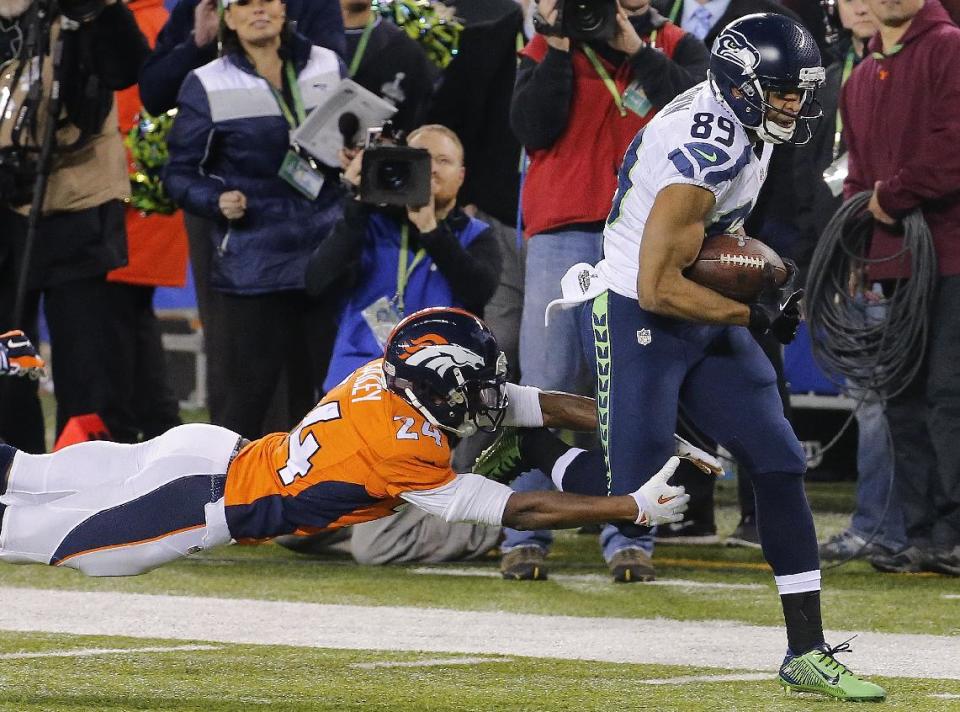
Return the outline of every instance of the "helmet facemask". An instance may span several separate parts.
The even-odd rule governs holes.
[[[418,387],[403,378],[393,377],[393,387],[402,390],[409,403],[415,408],[433,425],[460,437],[467,437],[479,431],[494,433],[502,421],[508,404],[505,387],[507,371],[506,356],[500,351],[497,361],[495,373],[492,379],[465,378],[461,368],[454,368],[453,373],[458,385],[445,394],[425,386]]]
[[[812,138],[814,125],[823,115],[822,108],[815,96],[815,91],[824,81],[825,73],[822,67],[813,67],[800,70],[800,83],[796,85],[784,85],[759,77],[752,70],[747,70],[748,78],[745,82],[736,88],[742,95],[746,114],[756,114],[757,118],[756,122],[742,122],[745,127],[755,132],[760,139],[767,143],[801,145],[808,143]],[[770,91],[781,93],[797,93],[801,95],[800,110],[796,113],[775,106],[768,101]],[[786,116],[794,121],[791,127],[783,127],[771,118],[771,113]],[[711,78],[716,90],[716,79]],[[722,101],[721,92],[715,92]]]

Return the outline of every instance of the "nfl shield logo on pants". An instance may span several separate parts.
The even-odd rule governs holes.
[[[637,337],[638,343],[642,346],[649,345],[652,341],[652,337],[651,330],[645,328],[637,331]]]

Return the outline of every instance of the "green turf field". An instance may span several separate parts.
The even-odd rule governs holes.
[[[708,667],[617,663],[526,656],[318,648],[224,643],[198,634],[193,640],[12,631],[0,631],[0,710],[251,710],[783,710],[818,709],[826,703],[812,697],[784,696],[771,677],[735,681],[681,680],[666,684],[645,684],[644,680],[723,675],[723,662]],[[272,545],[224,548],[132,579],[88,579],[75,572],[34,567],[0,566],[0,608],[4,589],[17,588],[138,593],[364,606],[397,606],[586,617],[663,618],[678,621],[727,620],[766,626],[781,625],[779,605],[772,579],[757,551],[721,547],[660,547],[656,557],[658,576],[677,585],[616,585],[608,581],[595,538],[570,532],[561,532],[551,557],[551,581],[534,583],[503,582],[496,575],[496,559],[439,567],[358,567],[343,555],[315,561]],[[960,582],[936,575],[880,576],[860,562],[825,572],[825,624],[849,630],[954,636],[960,660]],[[888,654],[903,658],[903,676],[876,680],[887,687],[889,709],[960,710],[960,679],[911,679],[909,650],[889,650]],[[815,508],[849,504],[850,486],[833,484],[810,487]],[[817,515],[822,535],[838,529],[846,519],[839,511]],[[720,509],[720,533],[731,531],[737,511],[728,504]],[[746,673],[737,663],[738,647],[752,644],[744,639],[729,650],[729,673]],[[636,640],[636,646],[671,646],[669,620],[660,640]],[[699,587],[695,584],[741,584],[741,588]],[[730,501],[730,483],[724,483],[721,501]],[[192,644],[216,649],[167,650]],[[40,658],[23,655],[42,652],[57,654]],[[96,652],[103,649],[141,652]]]
[[[463,656],[359,652],[230,645],[211,650],[88,655],[71,658],[53,657],[4,660],[0,674],[0,709],[26,712],[60,710],[193,710],[211,712],[250,710],[503,710],[605,712],[613,710],[816,710],[827,704],[805,696],[784,696],[772,682],[760,681],[683,684],[645,684],[641,682],[703,673],[692,668],[604,664],[524,658],[457,664]],[[960,697],[955,701],[930,695],[960,695],[960,681],[912,680],[882,680],[892,697],[883,709],[944,710],[960,708]],[[0,634],[0,652],[44,652],[98,648],[131,648],[171,645],[163,641]],[[369,667],[383,663],[428,662],[422,667]]]

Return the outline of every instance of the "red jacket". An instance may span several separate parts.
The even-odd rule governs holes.
[[[126,218],[128,253],[128,264],[107,274],[109,281],[148,286],[163,286],[180,287],[185,285],[188,247],[182,214],[179,210],[172,215],[151,214],[145,215],[127,205]],[[129,5],[141,30],[153,45],[168,16],[161,0],[133,0]],[[135,116],[142,106],[137,87],[133,86],[117,93],[118,114],[120,131],[125,136],[133,126]]]
[[[960,93],[960,32],[938,0],[927,0],[901,40],[902,49],[884,57],[879,34],[869,44],[870,55],[862,61],[843,88],[841,102],[844,136],[849,152],[849,173],[844,186],[845,197],[874,188],[876,181],[879,205],[892,217],[901,218],[919,206],[933,234],[940,275],[960,275]],[[902,248],[902,235],[877,223],[869,257],[886,257]],[[909,277],[909,266],[905,259],[872,265],[870,272],[873,279]]]
[[[630,111],[621,118],[611,94],[584,53],[579,48],[572,51],[573,75],[573,94],[567,126],[562,136],[548,148],[531,151],[529,170],[523,185],[522,198],[525,232],[527,237],[572,224],[600,222],[606,219],[617,184],[617,174],[625,151],[639,130],[651,120],[657,112],[652,110],[642,117]],[[654,45],[668,57],[672,57],[676,46],[686,33],[670,22],[659,29]],[[632,71],[629,61],[615,67],[601,57],[601,61],[622,95],[632,80]],[[542,35],[536,35],[521,53],[539,63],[547,54],[548,46]]]

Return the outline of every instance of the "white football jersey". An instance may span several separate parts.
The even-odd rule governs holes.
[[[752,210],[766,175],[773,144],[763,143],[754,148],[745,130],[728,108],[716,98],[708,82],[703,82],[675,98],[637,135],[627,150],[619,173],[617,189],[604,231],[604,258],[596,268],[611,290],[626,297],[636,298],[640,245],[647,217],[659,192],[670,184],[692,184],[709,190],[715,195],[716,203],[706,222],[706,234],[711,235],[733,231],[742,225]]]

